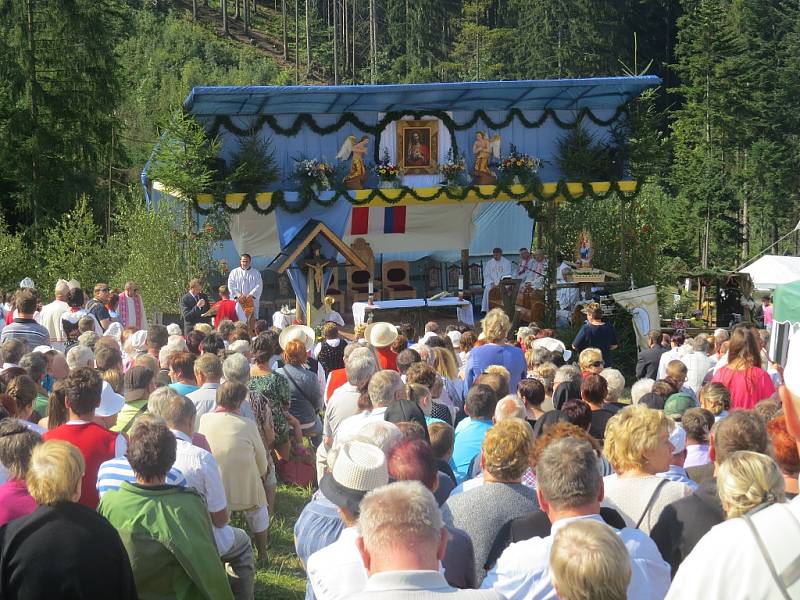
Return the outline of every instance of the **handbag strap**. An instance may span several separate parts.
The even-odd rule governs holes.
[[[284,364],[282,373],[286,376],[293,385],[295,389],[297,389],[305,401],[306,400],[313,408],[314,403],[310,400],[304,391],[295,381],[289,373],[287,367],[289,366]]]
[[[126,424],[120,431],[121,434],[126,434],[132,426],[137,418],[147,411],[148,405],[146,401],[145,403],[137,412]]]
[[[638,529],[644,519],[651,509],[654,502],[660,490],[668,481],[668,480],[662,478],[653,491],[641,515],[637,521],[634,527]]]
[[[761,536],[756,528],[750,515],[765,507],[762,504],[741,517],[747,525],[756,541],[758,547],[774,581],[781,593],[782,597],[786,600],[792,600],[787,588],[800,578],[800,557],[796,558],[789,565],[781,574],[778,574],[775,565]],[[784,505],[783,509],[796,521],[793,514]]]

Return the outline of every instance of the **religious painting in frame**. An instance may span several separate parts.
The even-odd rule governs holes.
[[[398,120],[396,125],[397,133],[397,153],[399,168],[407,175],[433,175],[438,173],[438,136],[439,122],[435,119],[429,120]]]

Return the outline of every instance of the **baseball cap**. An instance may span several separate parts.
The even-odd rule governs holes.
[[[676,393],[669,396],[664,405],[664,411],[665,415],[679,421],[685,411],[696,406],[696,404],[693,398],[687,394],[683,393]]]

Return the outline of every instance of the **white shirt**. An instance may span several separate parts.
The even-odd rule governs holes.
[[[680,360],[683,353],[680,347],[671,347],[671,349],[661,355],[657,375],[658,380],[664,379],[667,375],[667,367],[668,363],[674,360]]]
[[[383,421],[387,407],[379,407],[369,411],[365,411],[347,418],[341,422],[336,432],[334,444],[348,440],[356,436],[362,428],[368,423],[375,421]]]
[[[687,375],[686,384],[695,394],[699,394],[700,388],[702,387],[704,378],[713,365],[705,353],[693,351],[685,354],[679,359],[687,366]]]
[[[66,302],[60,300],[56,300],[44,306],[41,311],[39,323],[47,328],[50,334],[51,345],[54,342],[64,342],[66,338],[61,323],[61,316],[69,310],[69,306]]]
[[[509,600],[540,600],[557,598],[550,578],[549,557],[554,537],[559,529],[572,522],[581,519],[590,519],[603,522],[599,514],[558,520],[552,526],[551,535],[545,538],[536,537],[512,544],[506,549],[483,581],[481,589],[493,589]],[[632,575],[627,594],[628,600],[663,600],[670,583],[670,567],[662,558],[655,544],[647,535],[636,529],[626,528],[616,531],[630,553]]]
[[[238,266],[230,272],[228,280],[228,286],[232,299],[240,295],[251,295],[257,307],[263,288],[261,273],[252,267],[246,270]]]
[[[338,540],[332,544],[316,552],[309,557],[306,569],[308,577],[317,600],[347,600],[353,594],[360,592],[367,583],[367,575],[355,542],[359,534],[356,526],[343,529]]]
[[[728,600],[777,600],[783,597],[772,577],[766,562],[750,529],[742,518],[735,518],[714,526],[698,543],[680,565],[667,595],[668,600],[680,600],[692,598],[724,598]],[[792,502],[770,506],[751,516],[753,523],[764,543],[779,576],[800,554],[800,499],[796,498]],[[800,579],[788,588],[790,598],[800,598]]]
[[[184,433],[176,430],[171,430],[177,440],[176,457],[173,467],[179,470],[185,477],[188,487],[193,487],[205,498],[209,513],[221,511],[227,507],[227,502],[225,492],[218,465],[212,454],[204,449],[193,445],[191,438]],[[212,526],[212,530],[219,554],[224,555],[230,550],[234,542],[234,533],[232,527],[227,524],[220,528]]]
[[[198,429],[201,416],[206,413],[213,412],[216,408],[216,396],[220,383],[204,383],[199,389],[186,395],[196,407],[195,429]],[[253,420],[255,420],[249,401],[245,400],[240,407],[240,414],[244,417]]]

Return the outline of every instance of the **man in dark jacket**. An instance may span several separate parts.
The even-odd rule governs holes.
[[[635,369],[636,379],[648,378],[656,380],[660,359],[663,353],[668,351],[660,345],[661,337],[661,332],[657,330],[651,330],[648,334],[648,348],[639,353],[638,361]]]
[[[650,535],[655,542],[665,561],[670,564],[673,578],[681,563],[699,541],[711,528],[725,520],[725,515],[717,492],[716,477],[702,483],[693,495],[683,498],[665,507]],[[753,412],[737,411],[726,418],[718,422],[712,430],[709,447],[709,454],[714,462],[715,475],[722,463],[734,452],[745,450],[766,454],[768,445],[768,437],[762,418]]]
[[[197,323],[211,323],[211,318],[201,316],[209,310],[210,304],[207,296],[202,290],[203,285],[201,279],[195,278],[190,281],[189,288],[189,292],[182,297],[181,302],[181,311],[184,322],[184,333],[186,334],[193,329]]]

